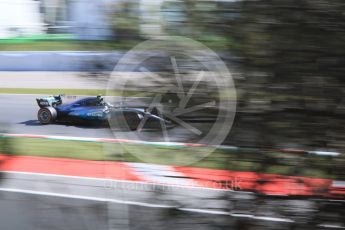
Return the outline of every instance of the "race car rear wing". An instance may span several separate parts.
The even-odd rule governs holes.
[[[40,108],[52,106],[53,107],[55,107],[62,104],[62,98],[60,97],[64,96],[61,94],[57,96],[53,96],[42,98],[37,98],[36,100]]]

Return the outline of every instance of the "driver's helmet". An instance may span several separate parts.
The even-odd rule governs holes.
[[[101,105],[104,103],[104,100],[101,95],[99,95],[97,96],[98,104]]]

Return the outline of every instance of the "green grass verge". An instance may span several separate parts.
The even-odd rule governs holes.
[[[97,95],[110,96],[121,96],[128,97],[132,96],[141,97],[145,97],[152,96],[152,92],[132,91],[125,91],[123,92],[114,90],[110,92],[105,91],[107,90],[99,89],[58,89],[26,88],[0,88],[0,94],[32,94],[53,95],[57,95],[61,94],[70,95],[88,95],[93,96]]]
[[[131,49],[136,45],[144,40],[124,40],[118,41],[114,40],[104,41],[90,41],[76,40],[70,35],[52,35],[50,36],[41,36],[23,37],[12,39],[0,39],[0,50],[3,51],[67,51],[90,51],[107,50],[111,51],[116,50],[127,50]],[[217,38],[206,37],[198,40],[203,44],[214,50],[218,50],[222,51],[227,50],[230,43],[226,40]]]
[[[65,50],[72,51],[87,51],[108,50],[112,51],[113,50],[127,50],[132,48],[140,41],[127,41],[123,42],[107,41],[89,41],[67,40],[44,40],[36,39],[32,40],[28,39],[18,39],[14,41],[12,40],[0,40],[0,50],[3,51],[67,51]]]
[[[53,95],[57,95],[63,93],[67,95],[106,95],[106,90],[99,89],[44,89],[38,88],[40,89],[28,88],[0,88],[0,94],[40,94]],[[116,96],[120,95],[118,93],[114,91],[108,96]]]
[[[89,142],[23,138],[10,138],[0,137],[0,152],[5,153],[10,153],[14,155],[23,155],[66,158],[105,161],[103,160],[113,161],[141,162],[157,164],[174,165],[185,165],[190,162],[189,166],[216,169],[222,169],[242,171],[254,171],[264,173],[277,173],[285,175],[294,175],[307,176],[321,178],[332,178],[328,166],[336,163],[329,164],[329,160],[322,158],[314,157],[310,160],[299,155],[293,155],[278,153],[272,153],[264,155],[259,153],[249,151],[227,151],[215,150],[211,155],[206,154],[207,148],[189,147],[161,147],[145,145]],[[302,162],[298,167],[293,162]],[[287,160],[281,160],[288,156]]]
[[[73,35],[69,34],[39,34],[37,35],[27,36],[23,36],[12,38],[10,38],[0,39],[0,44],[6,44],[25,43],[39,41],[58,41],[71,40],[75,39]]]

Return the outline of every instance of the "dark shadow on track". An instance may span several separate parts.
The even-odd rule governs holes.
[[[17,123],[19,124],[23,124],[29,126],[42,126],[39,122],[38,120],[30,120],[26,121]]]
[[[53,124],[51,125],[58,125],[67,127],[72,126],[79,128],[86,128],[84,129],[91,128],[99,128],[101,129],[109,127],[110,126],[106,124],[92,123],[84,123],[80,122],[76,123],[70,122],[64,122],[60,121]],[[25,121],[17,123],[18,124],[23,124],[27,126],[50,126],[41,124],[38,120],[28,120],[26,121]]]

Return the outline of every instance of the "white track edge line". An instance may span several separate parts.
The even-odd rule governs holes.
[[[115,182],[130,183],[134,184],[153,185],[169,187],[178,188],[202,190],[219,191],[226,191],[235,192],[246,193],[250,193],[252,192],[242,191],[235,191],[222,189],[214,188],[203,187],[182,185],[165,184],[161,183],[156,183],[144,181],[137,181],[125,180],[106,178],[89,177],[75,176],[63,175],[57,174],[35,173],[31,172],[13,171],[0,171],[1,172],[11,174],[23,174],[37,176],[57,177],[78,179],[91,180],[109,182]]]
[[[128,201],[113,199],[96,197],[76,195],[72,195],[60,193],[46,192],[30,190],[0,187],[0,191],[18,193],[47,196],[51,197],[55,197],[75,199],[95,201],[102,202],[107,202],[114,203],[131,205],[147,207],[158,208],[176,208],[182,211],[200,213],[205,214],[222,215],[226,215],[234,217],[243,217],[255,219],[260,220],[278,222],[295,222],[290,219],[270,217],[260,216],[244,215],[238,214],[234,215],[230,213],[222,211],[209,210],[205,209],[180,208],[174,206],[155,204],[151,204],[142,202]]]

